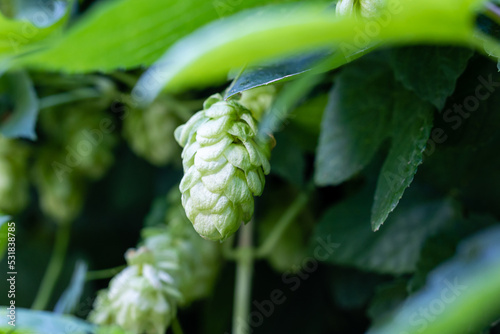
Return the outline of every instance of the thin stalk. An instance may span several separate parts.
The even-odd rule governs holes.
[[[41,98],[39,102],[39,108],[42,109],[78,101],[98,97],[103,94],[94,88],[81,88],[69,92],[52,95]]]
[[[234,295],[234,303],[232,331],[233,334],[248,334],[250,331],[248,320],[248,316],[250,312],[251,298],[251,290],[253,270],[253,260],[254,262],[252,244],[252,220],[248,224],[240,229],[238,245],[235,292]]]
[[[110,278],[114,276],[124,269],[126,268],[126,264],[121,266],[117,266],[117,267],[100,270],[88,271],[86,275],[85,280],[88,281]]]
[[[258,259],[264,257],[271,253],[283,234],[289,226],[308,203],[310,191],[309,190],[299,194],[292,204],[288,208],[275,225],[271,232],[264,241],[255,252],[255,255]]]
[[[50,300],[53,290],[61,272],[65,258],[70,235],[70,224],[66,225],[60,225],[57,230],[55,243],[50,260],[34,301],[31,308],[37,310],[44,310],[47,306]]]

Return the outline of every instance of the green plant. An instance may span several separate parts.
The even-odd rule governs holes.
[[[87,334],[242,333],[498,333],[500,274],[499,146],[500,56],[500,9],[494,0],[421,0],[259,1],[175,1],[169,0],[55,1],[2,1],[0,5],[0,252],[7,277],[2,284],[0,333],[21,332],[42,334],[77,333]]]

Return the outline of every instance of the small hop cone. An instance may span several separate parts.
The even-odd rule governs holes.
[[[29,184],[27,176],[27,168],[29,152],[27,147],[17,140],[10,139],[0,136],[0,210],[9,214],[15,214],[19,212],[25,207],[28,202],[29,196]]]
[[[40,207],[45,214],[54,219],[61,224],[67,224],[77,217],[83,205],[85,189],[85,183],[83,178],[77,172],[58,174],[54,162],[58,161],[62,161],[60,150],[49,146],[41,148],[38,152],[34,163],[32,167],[33,182],[39,193],[40,201]]]
[[[176,129],[175,136],[178,143],[184,148],[182,154],[184,173],[180,186],[183,206],[189,219],[193,224],[196,231],[203,237],[210,240],[223,240],[232,235],[239,227],[242,221],[247,222],[251,219],[254,209],[254,197],[261,194],[265,183],[264,175],[270,173],[270,149],[268,145],[259,141],[257,135],[257,124],[251,113],[240,104],[234,101],[224,101],[220,95],[216,93],[204,102],[204,110],[199,111],[185,124]]]
[[[255,119],[260,120],[265,111],[270,108],[275,96],[276,92],[276,87],[271,85],[267,85],[247,90],[241,93],[241,97],[237,102],[249,110],[250,110]]]
[[[352,15],[356,16],[360,15],[361,17],[368,18],[376,17],[380,11],[380,10],[384,8],[385,0],[340,0],[337,2],[336,9],[337,15]]]
[[[169,104],[167,100],[161,99],[156,101],[148,108],[144,110],[136,109],[132,109],[124,120],[123,125],[123,135],[133,151],[151,163],[158,166],[163,166],[173,161],[178,157],[179,149],[178,145],[176,144],[172,135],[175,129],[181,122],[173,109]]]
[[[126,255],[128,267],[112,279],[108,290],[104,290],[99,293],[89,318],[92,322],[102,325],[110,325],[115,324],[134,333],[163,334],[169,326],[177,311],[176,305],[180,295],[175,286],[172,276],[166,272],[158,269],[154,264],[154,257],[150,249],[142,247],[137,250],[129,250]]]

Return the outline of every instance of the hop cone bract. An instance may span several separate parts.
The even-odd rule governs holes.
[[[250,111],[235,101],[224,101],[218,93],[205,101],[204,110],[199,111],[185,124],[176,129],[175,137],[179,144],[184,147],[182,154],[183,164],[185,174],[180,185],[182,200],[187,216],[193,224],[195,229],[202,237],[212,240],[224,240],[238,229],[242,221],[247,222],[251,219],[254,209],[254,197],[261,194],[265,183],[264,175],[270,172],[270,149],[266,143],[260,141],[257,136],[257,124]]]

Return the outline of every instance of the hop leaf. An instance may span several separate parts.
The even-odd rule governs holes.
[[[180,185],[182,200],[187,216],[193,224],[196,231],[203,237],[210,240],[224,240],[238,229],[242,221],[247,222],[251,219],[254,209],[254,197],[261,194],[265,183],[264,175],[270,172],[269,160],[270,150],[267,145],[258,141],[256,121],[250,112],[240,104],[234,101],[223,101],[220,95],[216,94],[205,101],[204,109],[195,114],[187,123],[177,128],[175,132],[175,138],[184,149],[182,153],[183,165],[185,173]]]
[[[178,156],[179,149],[172,135],[175,129],[181,122],[179,118],[166,100],[162,99],[156,101],[148,108],[144,110],[136,109],[130,110],[123,122],[123,135],[135,153],[155,165],[162,166],[167,164]]]
[[[108,290],[104,290],[99,293],[89,318],[92,322],[103,325],[117,324],[124,329],[135,333],[164,334],[176,314],[176,306],[181,294],[176,289],[173,277],[166,272],[156,267],[154,257],[151,250],[145,247],[141,247],[137,251],[129,250],[126,255],[129,266],[112,279]]]
[[[28,201],[28,178],[26,177],[27,161],[29,153],[27,148],[21,142],[0,136],[0,211],[10,214],[15,214],[22,210],[26,205]]]

